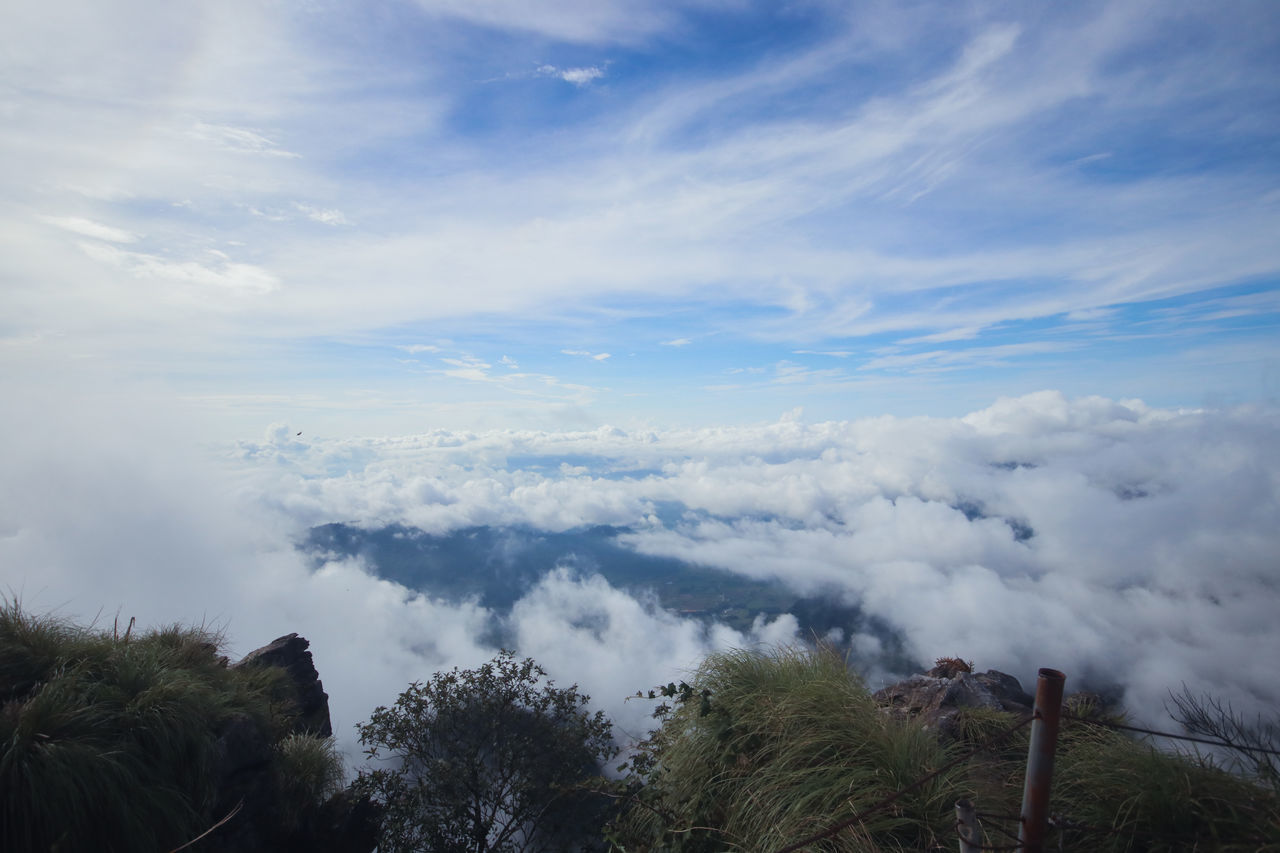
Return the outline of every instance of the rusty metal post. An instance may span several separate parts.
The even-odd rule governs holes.
[[[1021,822],[1018,840],[1024,853],[1043,853],[1049,813],[1049,800],[1065,678],[1064,674],[1055,670],[1044,668],[1039,670],[1022,805],[1020,814]]]
[[[957,826],[959,837],[959,853],[979,853],[981,849],[981,835],[975,807],[968,799],[962,799],[955,802],[955,810]]]

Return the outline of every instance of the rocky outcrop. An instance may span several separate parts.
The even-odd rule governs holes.
[[[1016,677],[994,670],[978,673],[936,668],[929,674],[917,675],[877,691],[874,695],[876,702],[890,715],[899,719],[916,718],[945,735],[954,735],[954,718],[963,708],[980,708],[1024,714],[1030,714],[1034,699],[1026,693]]]
[[[296,689],[296,710],[294,731],[324,737],[333,736],[328,705],[328,696],[324,691],[309,648],[309,641],[292,633],[276,639],[272,643],[250,652],[234,666],[238,667],[259,666],[276,666],[285,670],[289,675]]]
[[[259,721],[244,713],[231,716],[220,729],[214,752],[213,771],[219,781],[214,813],[231,817],[213,831],[199,849],[243,853],[275,851],[306,853],[371,853],[376,848],[380,819],[378,806],[346,789],[303,811],[285,809],[291,819],[283,820],[280,773],[275,742]],[[278,667],[287,673],[292,690],[291,727],[293,733],[323,738],[333,735],[327,700],[306,639],[291,633],[247,654],[235,667]]]

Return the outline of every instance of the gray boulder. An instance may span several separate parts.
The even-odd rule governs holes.
[[[963,708],[981,708],[1029,715],[1034,699],[1025,692],[1016,677],[994,670],[985,673],[957,672],[953,675],[916,675],[874,693],[875,700],[887,714],[898,719],[918,719],[926,725],[948,735],[955,735],[954,724],[957,713]]]

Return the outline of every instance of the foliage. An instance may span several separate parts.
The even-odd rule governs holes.
[[[1164,851],[1200,849],[1249,851],[1280,848],[1280,801],[1255,778],[1227,772],[1205,756],[1164,751],[1122,732],[1065,718],[1059,733],[1051,794],[1051,811],[1061,819],[1047,840],[1066,849],[1106,851]],[[1020,809],[1029,732],[1024,728],[994,749],[983,751],[968,763],[963,793],[988,814],[1017,814]],[[965,709],[957,715],[957,730],[966,745],[977,745],[1017,719],[1017,715],[983,709]],[[1103,723],[1123,720],[1068,700],[1070,714]],[[1009,840],[991,831],[986,843],[999,846]],[[1015,823],[992,821],[1016,832]]]
[[[810,845],[805,850],[923,849],[953,846],[952,809],[955,799],[969,798],[987,815],[1016,815],[1020,808],[1028,744],[1028,727],[1006,734],[1019,715],[983,708],[960,709],[954,718],[952,747],[946,748],[917,722],[895,723],[879,711],[865,689],[830,649],[733,652],[710,656],[690,682],[655,689],[649,697],[663,700],[655,712],[662,722],[622,768],[630,773],[620,790],[629,806],[611,828],[610,840],[627,853],[780,849],[842,822],[944,764],[952,754],[979,751],[956,768],[839,835]],[[1280,850],[1280,799],[1270,787],[1266,763],[1219,768],[1211,757],[1165,751],[1113,729],[1065,719],[1059,735],[1051,807],[1060,820],[1048,840],[1065,848],[1103,851]],[[1250,746],[1264,745],[1270,729],[1247,726],[1207,700],[1199,717],[1183,716],[1192,731]],[[1121,720],[1086,701],[1070,705],[1070,714],[1103,723]],[[1016,823],[985,820],[987,846],[1011,844],[993,825],[1016,832]]]
[[[592,802],[580,784],[598,775],[599,763],[614,755],[610,722],[599,712],[588,712],[588,698],[575,687],[558,688],[532,659],[518,660],[506,650],[477,669],[436,673],[427,683],[413,683],[390,708],[378,707],[367,722],[356,726],[369,757],[390,761],[391,767],[362,772],[355,786],[385,805],[381,850],[482,851],[566,851],[589,841],[604,817],[591,826]]]
[[[935,660],[934,673],[943,677],[952,678],[961,673],[973,673],[973,662],[964,660],[958,657],[940,657]]]
[[[1280,716],[1274,716],[1268,720],[1258,716],[1252,723],[1236,712],[1229,704],[1208,696],[1197,696],[1184,686],[1183,692],[1170,696],[1174,707],[1169,713],[1189,734],[1222,741],[1228,744],[1232,755],[1228,766],[1242,773],[1255,776],[1280,793],[1280,763],[1274,754],[1280,750]]]
[[[316,815],[319,805],[342,789],[345,775],[344,763],[333,738],[320,738],[307,734],[294,733],[283,738],[276,746],[276,759],[274,763],[275,785],[279,795],[279,813],[281,820],[288,824],[285,828],[286,832],[299,830]]]
[[[1090,726],[1073,725],[1064,730],[1052,793],[1055,810],[1085,825],[1102,828],[1105,832],[1067,831],[1064,844],[1101,851],[1214,849],[1244,851],[1280,848],[1280,801],[1249,779],[1222,770],[1208,760],[1190,755],[1167,752],[1114,731]]]
[[[171,849],[200,834],[221,815],[214,815],[216,743],[220,726],[233,716],[249,716],[274,737],[283,734],[285,722],[281,712],[288,688],[281,670],[270,668],[231,669],[219,653],[220,637],[203,629],[174,626],[140,634],[90,630],[52,616],[37,617],[24,612],[16,600],[0,602],[0,849],[15,851],[82,850],[122,851]]]
[[[917,726],[899,723],[877,712],[868,690],[832,649],[787,649],[770,652],[735,650],[707,657],[691,683],[659,690],[677,703],[658,707],[662,725],[640,747],[628,766],[630,806],[612,828],[611,840],[628,851],[661,850],[694,851],[777,849],[807,837],[863,811],[946,761],[948,754],[935,737]],[[949,808],[955,797],[945,774],[866,820],[806,849],[817,850],[923,849],[950,832]]]

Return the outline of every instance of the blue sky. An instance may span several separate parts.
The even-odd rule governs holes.
[[[511,2],[229,2],[158,10],[150,3],[56,3],[12,11],[0,45],[0,354],[11,393],[26,388],[90,396],[110,388],[190,407],[210,437],[240,437],[282,420],[328,435],[409,433],[435,427],[702,425],[767,421],[800,407],[806,419],[968,413],[1002,396],[1052,389],[1186,408],[1274,402],[1280,392],[1280,144],[1280,12],[1272,3],[1079,3],[1057,8],[995,3]]]

